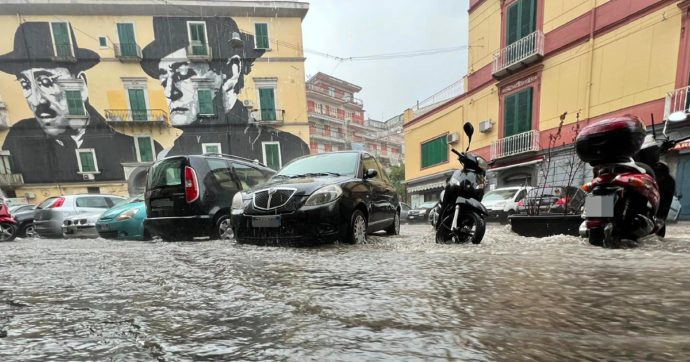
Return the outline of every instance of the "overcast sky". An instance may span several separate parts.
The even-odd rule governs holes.
[[[306,74],[313,75],[320,71],[361,86],[363,90],[357,96],[363,100],[367,116],[374,119],[384,120],[400,113],[405,109],[430,96],[459,79],[467,72],[467,50],[416,57],[404,57],[388,60],[352,61],[339,61],[312,54],[306,50],[314,50],[345,58],[355,56],[373,55],[452,47],[467,45],[468,21],[468,0],[309,0],[310,8],[303,22],[303,33],[306,61]]]

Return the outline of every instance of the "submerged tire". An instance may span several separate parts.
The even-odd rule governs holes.
[[[230,217],[226,215],[222,215],[224,216],[220,216],[215,225],[215,227],[211,235],[211,239],[229,240],[234,238],[234,233],[230,221]]]
[[[485,233],[486,228],[486,224],[484,219],[476,213],[471,211],[462,213],[459,215],[457,224],[458,230],[455,232],[451,231],[453,213],[446,213],[440,221],[436,229],[436,243],[465,243],[470,242],[474,244],[480,244]]]
[[[352,215],[346,239],[346,242],[351,244],[366,243],[366,235],[367,223],[366,218],[363,213],[359,210],[355,210]]]
[[[399,211],[397,211],[394,217],[394,221],[392,225],[390,226],[385,230],[388,235],[399,235],[400,233],[400,215]]]
[[[603,228],[593,228],[588,230],[588,236],[589,244],[590,244],[594,246],[603,247],[604,245],[605,234]]]

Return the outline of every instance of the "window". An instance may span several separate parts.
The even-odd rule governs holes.
[[[188,22],[188,32],[191,51],[192,55],[203,56],[208,54],[207,40],[206,33],[206,26],[205,22]]]
[[[221,143],[202,143],[202,153],[206,154],[207,153],[218,154],[222,153]]]
[[[213,101],[213,94],[211,90],[205,89],[199,89],[197,93],[198,97],[199,110],[199,114],[209,116],[215,115]]]
[[[328,87],[328,95],[332,97],[335,97],[335,88],[333,87]]]
[[[0,156],[0,174],[12,174],[12,159],[10,155],[8,154],[4,154]]]
[[[84,116],[86,115],[82,98],[81,91],[75,90],[66,90],[65,95],[67,100],[68,108],[69,115],[78,116]]]
[[[444,135],[424,143],[421,146],[421,167],[424,168],[443,163],[448,161],[448,145],[446,139],[446,135]]]
[[[268,33],[268,24],[264,23],[255,23],[255,48],[260,49],[269,49],[270,45]]]
[[[137,136],[135,145],[136,149],[138,162],[154,162],[154,148],[153,139],[149,136]]]
[[[98,169],[96,157],[94,149],[76,149],[77,156],[80,173],[99,173]]]
[[[107,209],[111,207],[105,197],[101,196],[91,196],[87,197],[80,197],[76,199],[76,207],[93,208],[98,208]]]
[[[135,39],[134,30],[134,25],[131,23],[118,23],[117,28],[119,41],[120,53],[121,56],[130,57],[135,57],[138,55],[138,51]]]
[[[240,187],[233,176],[231,165],[227,160],[210,158],[206,160],[210,170],[213,177],[221,188],[225,190],[232,191],[236,191],[240,190]]]
[[[517,0],[514,4],[509,7],[507,13],[506,40],[506,45],[509,45],[536,31],[536,0]]]
[[[71,42],[71,38],[69,28],[67,22],[51,22],[51,30],[53,39],[53,43],[55,52],[55,56],[60,57],[72,57],[73,55]]]
[[[504,137],[508,137],[514,135],[525,132],[530,131],[532,127],[532,104],[533,88],[530,87],[524,90],[505,97],[504,104]]]
[[[261,120],[276,120],[275,94],[274,88],[259,88],[259,95],[261,114]]]
[[[130,108],[131,112],[131,116],[133,121],[144,121],[148,120],[147,114],[147,110],[146,97],[144,89],[128,89],[128,95]]]
[[[87,193],[92,194],[100,194],[100,187],[87,187]]]
[[[245,164],[239,163],[232,163],[235,174],[239,180],[243,190],[245,190],[262,184],[266,182],[271,175],[266,174],[260,170],[254,167]]]
[[[264,164],[270,168],[275,170],[279,170],[282,166],[281,154],[280,149],[280,142],[262,142],[263,152],[263,156]]]
[[[107,38],[104,36],[102,36],[98,38],[99,40],[99,47],[102,48],[106,48],[108,47]]]
[[[168,159],[156,164],[149,170],[148,175],[147,188],[153,189],[170,186],[177,186],[182,185],[182,180],[183,158],[173,158],[172,159]]]

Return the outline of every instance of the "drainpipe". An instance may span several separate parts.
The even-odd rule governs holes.
[[[594,40],[595,40],[594,35],[596,23],[595,20],[596,16],[597,0],[591,0],[591,12],[590,23],[589,46],[589,64],[587,78],[587,84],[585,102],[585,108],[584,106],[585,115],[584,119],[589,121],[591,115],[590,111],[591,105],[592,81],[593,71],[593,62]]]

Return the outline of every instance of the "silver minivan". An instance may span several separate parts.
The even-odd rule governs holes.
[[[34,211],[34,224],[36,233],[41,237],[50,238],[62,238],[63,234],[62,225],[65,218],[69,216],[85,213],[103,212],[108,209],[126,200],[125,198],[114,195],[88,194],[74,195],[51,197],[39,204]]]

